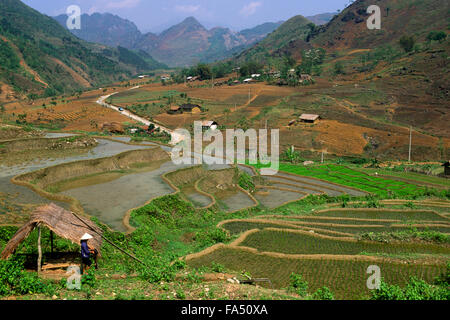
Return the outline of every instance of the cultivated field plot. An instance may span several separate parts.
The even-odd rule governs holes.
[[[334,164],[313,166],[301,166],[283,163],[280,163],[280,171],[279,175],[283,175],[283,172],[291,173],[297,175],[302,176],[303,178],[293,176],[297,180],[303,180],[307,177],[318,179],[341,185],[340,191],[355,195],[362,195],[366,192],[386,197],[390,195],[403,196],[414,194],[418,190],[423,188],[414,184],[395,180],[382,178],[368,175],[362,172],[343,166]],[[357,190],[349,191],[353,189],[343,190],[343,186],[353,188]],[[264,167],[261,165],[254,165],[258,168]],[[339,190],[339,187],[334,186],[333,188]],[[321,183],[316,180],[312,183]],[[355,193],[359,190],[359,194]],[[324,185],[324,187],[329,187]]]
[[[250,272],[253,277],[269,278],[276,288],[288,287],[291,272],[301,274],[308,283],[310,290],[314,291],[323,286],[328,286],[335,295],[335,299],[362,299],[367,297],[370,293],[366,286],[367,276],[366,270],[369,266],[375,264],[380,267],[382,276],[386,282],[404,285],[412,275],[431,283],[436,276],[444,272],[446,268],[445,264],[414,264],[385,261],[373,261],[362,259],[355,259],[351,258],[345,259],[321,257],[296,258],[281,254],[264,254],[237,247],[222,247],[206,255],[193,259],[188,262],[192,267],[210,266],[212,262],[219,263],[232,270],[245,271]]]
[[[404,285],[412,275],[430,281],[442,273],[450,257],[450,244],[447,239],[450,232],[450,218],[436,211],[428,210],[372,209],[362,208],[327,209],[305,215],[264,215],[252,218],[222,221],[218,226],[233,236],[240,236],[229,245],[222,245],[188,257],[188,264],[195,267],[219,263],[234,271],[247,271],[254,277],[268,277],[276,287],[283,288],[289,286],[289,275],[293,272],[302,275],[309,284],[312,290],[325,286],[331,289],[338,299],[357,299],[369,296],[369,291],[366,286],[367,276],[366,271],[369,265],[379,265],[384,280],[391,284]],[[423,238],[404,236],[419,231],[438,232],[445,238],[438,241],[427,240]],[[376,241],[363,236],[370,232]]]
[[[450,254],[450,247],[442,246],[433,244],[409,243],[400,244],[394,243],[387,245],[383,243],[364,241],[359,241],[352,239],[337,239],[327,236],[327,237],[309,232],[300,230],[293,231],[285,229],[269,228],[249,235],[238,245],[254,248],[261,252],[276,252],[290,254],[322,254],[357,255],[362,253],[383,254],[381,253],[394,254],[409,254],[413,253],[422,254]]]

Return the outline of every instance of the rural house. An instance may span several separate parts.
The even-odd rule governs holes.
[[[199,105],[191,104],[184,104],[180,106],[181,112],[194,113],[200,113],[201,111],[201,107]]]
[[[199,76],[189,76],[185,79],[189,82],[193,82],[199,80]]]
[[[315,114],[302,114],[299,118],[301,122],[308,123],[317,123],[320,118],[320,116]]]
[[[206,121],[202,121],[202,129],[205,131],[209,129],[214,130],[216,130],[218,126],[218,123],[214,121],[210,121],[204,120]]]
[[[180,114],[182,113],[182,109],[178,106],[171,106],[169,110],[166,112],[169,114]]]

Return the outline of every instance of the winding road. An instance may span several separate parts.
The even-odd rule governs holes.
[[[153,124],[155,127],[160,129],[161,131],[169,133],[171,135],[171,139],[170,144],[175,145],[181,141],[184,140],[184,136],[170,129],[150,121],[135,114],[127,110],[120,111],[118,106],[111,105],[105,102],[108,98],[120,92],[115,92],[101,97],[95,102],[98,104],[116,111],[129,118],[139,122],[147,126]],[[130,90],[136,89],[140,87],[139,86],[128,89]]]

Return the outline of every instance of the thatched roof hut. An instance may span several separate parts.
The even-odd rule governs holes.
[[[102,230],[91,221],[64,209],[52,203],[52,204],[42,206],[38,208],[31,214],[30,221],[20,228],[7,244],[1,255],[1,259],[8,259],[22,242],[26,239],[33,230],[39,225],[47,227],[57,235],[70,241],[75,244],[80,244],[80,240],[84,233],[88,233],[94,237],[89,241],[89,245],[94,248],[99,252],[102,244]]]

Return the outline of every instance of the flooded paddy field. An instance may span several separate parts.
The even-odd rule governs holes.
[[[0,162],[0,194],[11,203],[11,207],[4,210],[15,211],[13,206],[34,206],[42,204],[47,204],[53,202],[59,206],[69,209],[71,204],[65,202],[50,200],[40,195],[27,187],[12,183],[11,179],[16,176],[34,171],[51,166],[66,163],[83,160],[94,159],[115,155],[126,151],[143,149],[148,147],[129,145],[112,141],[105,139],[97,139],[98,144],[95,147],[84,150],[79,150],[75,153],[67,152],[56,152],[51,155],[55,157],[49,157],[37,158],[27,162],[13,165]],[[51,138],[60,138],[73,136],[73,134],[63,133],[47,133],[44,137]],[[0,224],[3,222],[0,216]]]
[[[153,158],[147,162],[137,156],[141,151],[147,153],[170,152],[172,148],[145,141],[140,144],[129,144],[131,137],[122,136],[107,138],[96,138],[96,146],[80,150],[75,153],[61,152],[16,165],[7,165],[0,163],[0,191],[18,204],[27,205],[36,205],[53,202],[67,209],[72,205],[68,202],[49,200],[46,195],[51,194],[60,195],[67,199],[75,199],[85,213],[96,217],[102,222],[119,231],[127,231],[122,219],[129,210],[142,206],[155,198],[180,191],[183,198],[191,203],[197,208],[203,208],[215,204],[221,211],[232,212],[255,206],[259,203],[268,208],[275,208],[291,201],[299,200],[307,194],[318,194],[322,192],[334,196],[346,193],[357,195],[365,194],[356,190],[309,178],[282,173],[275,176],[267,176],[256,178],[256,174],[251,168],[241,165],[236,166],[242,171],[264,183],[255,192],[254,199],[238,187],[236,170],[225,164],[218,164],[198,166],[193,164],[175,165],[167,154],[161,158]],[[12,183],[10,179],[28,176],[27,181],[43,191],[38,193],[28,187]],[[66,133],[48,133],[44,136],[49,139],[66,138],[77,135]],[[171,179],[172,186],[164,177]],[[128,161],[123,160],[128,157]]]
[[[232,212],[240,210],[251,207],[257,204],[250,198],[247,194],[240,190],[232,190],[234,191],[225,192],[222,196],[218,197],[218,202],[219,208],[227,212]]]
[[[270,209],[278,207],[288,202],[298,200],[306,196],[305,195],[297,192],[282,190],[275,189],[271,189],[262,187],[258,189],[254,196],[262,205]]]

